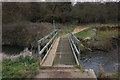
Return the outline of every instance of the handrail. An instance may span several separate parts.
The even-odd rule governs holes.
[[[55,30],[49,34],[41,39],[39,41],[38,39],[38,44],[39,44],[43,41],[51,36],[53,36],[51,35],[57,32],[57,30]]]
[[[48,46],[50,43],[51,41],[52,43],[52,41],[55,37],[57,34],[57,32],[52,38],[51,40],[50,38],[50,40],[44,47],[39,53],[41,55]]]
[[[70,32],[69,32],[75,39],[76,41],[80,42],[80,40],[78,40],[76,36]]]
[[[70,39],[77,53],[77,54],[81,54],[80,53],[77,48],[74,41],[72,39],[70,35]]]
[[[57,34],[57,30],[55,30],[49,34],[41,39],[39,40],[38,41],[38,52],[40,55],[41,56],[45,50],[46,50],[48,46],[54,39]],[[47,39],[49,38],[50,38],[50,39],[42,49],[40,49],[40,48],[42,41],[46,40]],[[45,57],[44,55],[43,59]],[[42,58],[41,59],[42,61]]]
[[[78,40],[76,36],[70,32],[69,33],[69,41],[74,55],[77,65],[80,65],[80,40]],[[74,40],[78,42],[79,44],[78,45],[78,49],[76,45]],[[74,39],[73,41],[73,39],[71,38],[75,38]],[[76,53],[77,53],[77,54],[76,55]]]

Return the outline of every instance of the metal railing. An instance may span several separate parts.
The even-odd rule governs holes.
[[[42,64],[43,63],[50,50],[50,49],[52,46],[52,44],[51,46],[50,43],[52,43],[54,39],[57,34],[57,30],[55,30],[49,34],[38,41],[38,54],[39,52],[41,62],[39,63]],[[41,50],[41,43],[45,41],[46,40],[48,39],[49,39],[49,40]],[[47,48],[48,50],[47,51],[47,54],[46,52],[44,56],[43,54],[43,58],[42,55],[45,51]],[[48,48],[49,45],[50,45],[50,47],[49,49]]]
[[[74,55],[77,65],[80,65],[80,40],[78,40],[76,36],[70,32],[68,33],[69,37],[69,41]]]

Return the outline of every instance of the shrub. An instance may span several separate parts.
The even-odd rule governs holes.
[[[32,56],[27,56],[25,57],[21,56],[19,57],[15,60],[8,59],[4,59],[2,65],[3,63],[2,67],[3,67],[2,73],[2,77],[5,78],[20,78],[31,77],[29,75],[33,76],[32,77],[36,75],[38,73],[37,69],[38,65],[37,58],[31,57]],[[29,73],[30,74],[27,73],[28,71]]]

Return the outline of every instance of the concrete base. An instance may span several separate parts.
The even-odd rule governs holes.
[[[97,80],[93,70],[91,69],[85,69],[85,72],[80,71],[79,69],[73,68],[59,68],[55,67],[57,68],[49,68],[45,70],[40,70],[39,73],[35,78],[91,78],[95,80]]]

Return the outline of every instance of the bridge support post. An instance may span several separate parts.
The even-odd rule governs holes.
[[[38,43],[38,55],[40,51],[40,43]],[[39,64],[41,61],[41,54],[39,57]]]
[[[38,54],[40,51],[40,44],[38,44]]]
[[[41,58],[42,58],[41,55],[39,56],[39,63],[41,63],[42,59]],[[40,64],[41,65],[41,64]]]
[[[79,47],[78,51],[79,50],[78,58],[79,62],[80,65],[80,40],[78,45],[79,45],[78,49]]]
[[[79,64],[80,66],[80,54],[78,54],[78,58]]]

